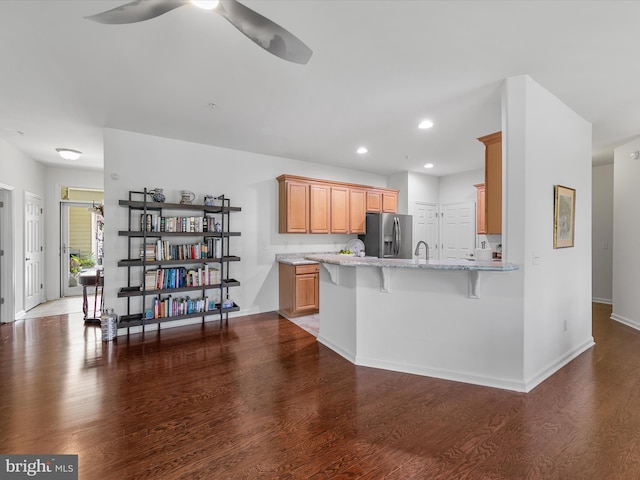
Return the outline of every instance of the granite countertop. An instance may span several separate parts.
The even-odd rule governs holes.
[[[370,267],[401,268],[443,270],[484,271],[512,271],[520,269],[516,264],[503,263],[500,261],[479,261],[457,260],[429,260],[428,262],[424,259],[398,259],[370,257],[357,257],[350,255],[328,254],[305,254],[303,258],[309,261],[352,267]]]
[[[310,255],[310,253],[286,253],[284,254],[276,254],[276,262],[281,263],[292,265],[296,265],[315,264],[320,263],[313,260],[304,259],[306,255]]]

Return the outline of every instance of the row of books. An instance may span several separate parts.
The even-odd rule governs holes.
[[[206,264],[196,269],[188,269],[184,267],[170,268],[163,268],[152,270],[148,270],[145,274],[144,285],[144,289],[148,291],[166,289],[215,285],[219,285],[221,281],[220,271]]]
[[[216,221],[215,217],[208,215],[204,216],[176,217],[168,217],[162,216],[152,213],[143,214],[140,217],[140,230],[150,232],[186,232],[190,233],[209,232],[218,232],[222,231],[220,223]]]
[[[152,307],[145,310],[145,317],[148,319],[154,319],[171,317],[196,313],[201,313],[215,310],[216,304],[214,300],[207,297],[199,299],[192,299],[188,297],[180,298],[173,298],[170,296],[164,300],[154,299]]]
[[[208,238],[204,242],[193,244],[170,244],[168,241],[159,239],[154,243],[145,244],[141,249],[140,254],[140,258],[149,261],[178,260],[199,259],[216,259],[222,257],[222,238]]]

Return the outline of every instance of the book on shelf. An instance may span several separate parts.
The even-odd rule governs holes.
[[[141,248],[140,252],[140,256],[141,260],[152,261],[156,260],[156,245],[154,244],[146,244]]]
[[[215,300],[207,296],[197,299],[192,299],[189,297],[172,297],[170,294],[167,298],[161,299],[154,299],[152,303],[152,308],[145,310],[147,318],[152,318],[157,319],[199,313],[204,313],[215,310],[216,306]]]

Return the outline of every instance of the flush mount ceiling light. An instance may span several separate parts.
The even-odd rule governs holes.
[[[366,147],[362,146],[358,148],[357,151],[358,154],[364,154],[368,153],[368,149]]]
[[[432,163],[428,163],[424,165],[424,168],[429,169],[434,167],[434,164]]]
[[[82,152],[75,150],[64,148],[57,148],[55,149],[62,158],[66,160],[76,160],[80,158],[82,154]]]
[[[434,126],[434,124],[431,120],[425,119],[420,122],[418,126],[419,129],[428,129]]]

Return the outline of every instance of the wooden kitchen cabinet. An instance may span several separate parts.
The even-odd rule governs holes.
[[[476,234],[487,234],[486,226],[487,228],[486,219],[486,212],[485,189],[485,184],[475,184],[477,196],[477,216],[476,214],[477,225]]]
[[[368,190],[366,194],[366,208],[367,212],[382,212],[382,193],[378,191],[374,190]]]
[[[357,234],[364,234],[366,226],[366,191],[362,189],[357,189],[351,188],[349,191],[349,225],[350,233]]]
[[[282,175],[277,178],[279,185],[279,212],[278,229],[279,233],[320,233],[361,234],[365,233],[365,224],[366,212],[387,212],[396,213],[398,204],[398,190],[302,177],[290,175]]]
[[[382,211],[386,213],[397,213],[397,208],[398,192],[383,192],[382,197]]]
[[[330,233],[331,229],[331,189],[329,186],[317,184],[309,184],[310,206],[309,233]]]
[[[331,205],[330,209],[331,213],[331,233],[350,233],[349,228],[349,210],[350,206],[349,201],[349,190],[347,187],[335,186],[331,186]]]
[[[314,264],[294,265],[283,263],[279,263],[279,291],[280,311],[283,315],[291,317],[313,314],[319,312],[319,264]]]
[[[310,212],[309,207],[309,184],[296,181],[283,181],[279,183],[279,229],[280,233],[308,233]]]
[[[502,132],[497,132],[477,139],[485,145],[485,190],[486,234],[502,234],[502,222]]]

